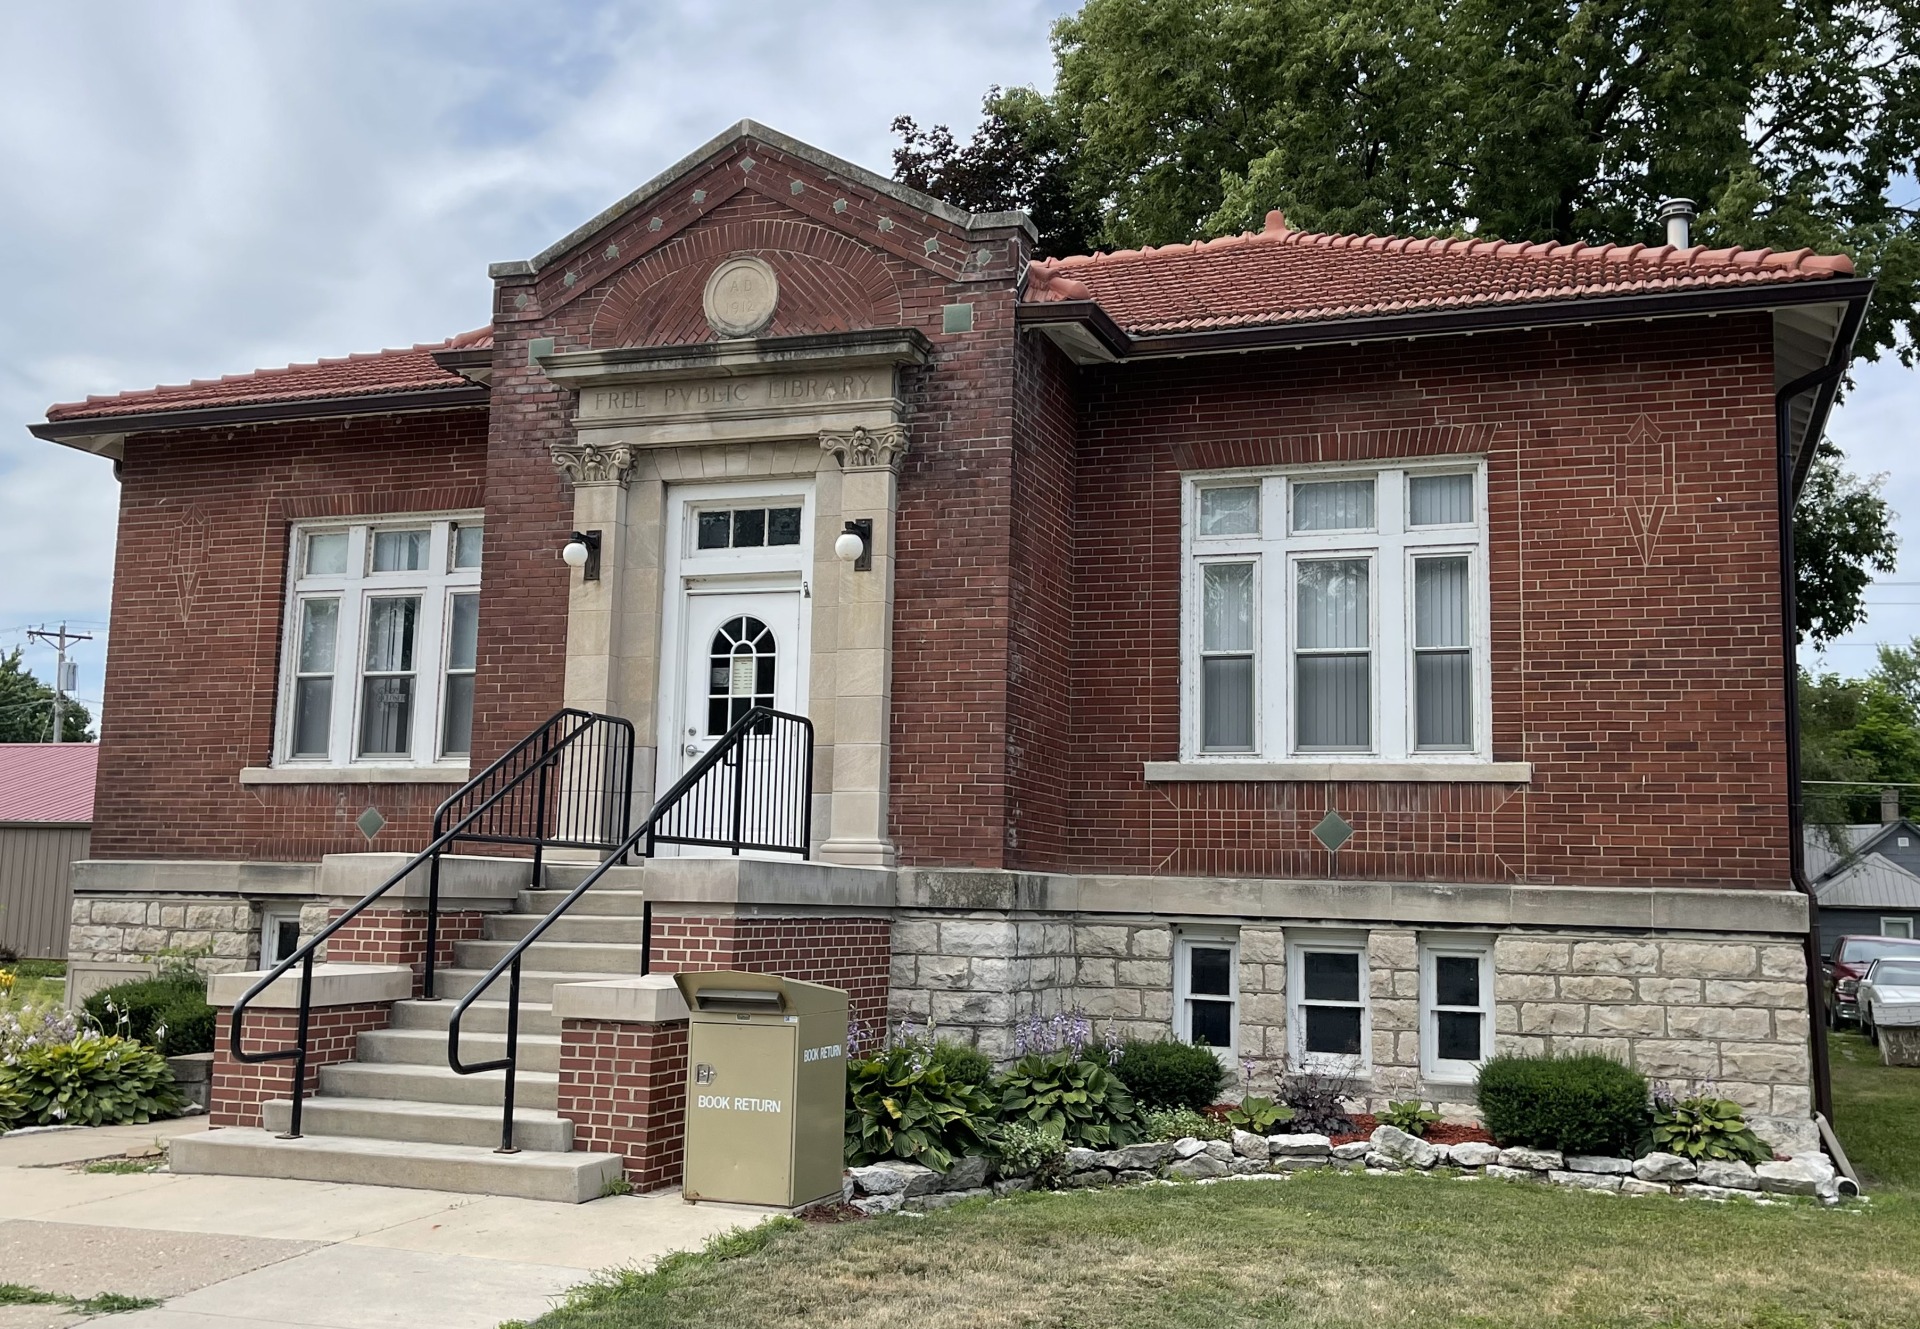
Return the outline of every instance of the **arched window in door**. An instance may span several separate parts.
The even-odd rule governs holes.
[[[776,641],[770,629],[760,619],[742,615],[726,622],[715,634],[710,647],[710,666],[708,724],[708,736],[721,736],[755,706],[773,707],[776,672]]]

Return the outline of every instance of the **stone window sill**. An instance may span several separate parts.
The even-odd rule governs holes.
[[[1143,763],[1147,782],[1327,782],[1507,783],[1531,784],[1532,767],[1530,762],[1393,761],[1341,761],[1289,760],[1285,761],[1188,761]]]
[[[464,784],[469,778],[468,765],[361,765],[341,767],[301,766],[243,768],[239,774],[240,785]]]

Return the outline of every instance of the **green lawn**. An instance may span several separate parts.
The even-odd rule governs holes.
[[[1852,1329],[1920,1324],[1920,1072],[1885,1068],[1857,1036],[1841,1036],[1834,1044],[1837,1127],[1873,1198],[1849,1209],[1621,1198],[1529,1184],[1309,1173],[1282,1181],[1034,1195],[934,1214],[819,1227],[785,1223],[725,1239],[701,1255],[674,1257],[652,1273],[607,1276],[537,1322],[537,1329],[646,1329],[669,1326],[790,1324],[829,1329],[1236,1329],[1266,1326],[1326,1329]]]

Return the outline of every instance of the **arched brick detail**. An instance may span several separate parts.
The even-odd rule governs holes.
[[[718,261],[736,254],[750,254],[770,263],[781,286],[776,317],[763,335],[775,336],[899,326],[903,317],[898,285],[886,262],[873,250],[844,235],[806,221],[744,218],[694,229],[644,258],[614,283],[595,312],[590,333],[592,347],[682,344],[716,339],[702,312],[702,293],[707,276]]]

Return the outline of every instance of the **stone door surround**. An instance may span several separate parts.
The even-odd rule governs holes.
[[[886,826],[897,471],[911,440],[901,372],[930,363],[932,344],[914,328],[541,354],[535,359],[551,381],[578,392],[572,441],[552,445],[553,462],[575,485],[574,529],[601,532],[601,578],[571,577],[565,704],[629,717],[645,744],[659,735],[662,667],[671,654],[661,641],[668,560],[667,487],[717,481],[811,479],[814,489],[813,544],[806,561],[804,612],[812,612],[807,710],[816,727],[814,852],[824,861],[888,867],[897,859]],[[872,570],[855,571],[835,557],[832,544],[848,520],[873,522]],[[636,752],[636,805],[647,806],[657,750]]]

